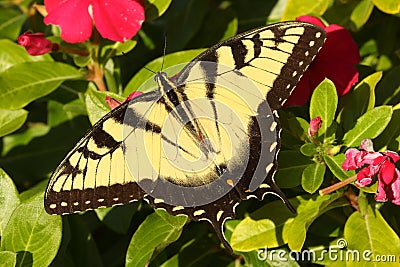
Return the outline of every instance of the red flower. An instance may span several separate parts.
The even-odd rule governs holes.
[[[375,199],[381,202],[387,201],[389,200],[396,205],[400,205],[400,171],[396,168],[395,163],[400,160],[400,156],[396,153],[391,151],[381,152],[368,151],[364,150],[358,150],[353,148],[346,151],[346,159],[341,166],[345,170],[355,170],[366,165],[368,165],[357,173],[357,180],[355,183],[358,187],[362,187],[370,185],[374,177],[377,176],[378,182],[378,190]],[[371,143],[362,141],[363,147],[366,143],[370,144]]]
[[[310,121],[310,125],[308,131],[309,136],[313,137],[317,136],[318,132],[322,125],[322,121],[320,116],[317,116]]]
[[[82,42],[88,39],[92,33],[92,24],[94,23],[96,28],[103,37],[115,41],[122,42],[133,37],[139,30],[144,19],[144,8],[138,1],[134,0],[117,1],[107,0],[45,0],[44,3],[48,14],[44,20],[45,24],[52,24],[59,25],[61,29],[61,38],[70,43]]]
[[[117,107],[123,103],[124,103],[131,100],[132,99],[142,94],[142,92],[133,92],[122,102],[120,101],[115,99],[108,96],[106,96],[106,101],[110,108],[113,109]]]
[[[50,40],[46,39],[44,34],[42,33],[35,33],[27,32],[19,36],[17,41],[19,45],[24,46],[28,53],[33,56],[46,54],[47,53],[53,50],[57,50],[58,49],[58,45],[57,44],[53,44]]]
[[[326,27],[320,19],[310,16],[301,16],[295,20],[312,23],[324,29],[327,33],[327,39],[324,45],[301,79],[293,93],[285,104],[285,106],[302,106],[309,100],[313,91],[324,78],[329,78],[335,85],[339,96],[345,95],[358,80],[358,72],[355,66],[360,60],[359,51],[356,43],[352,38],[350,33],[344,28],[338,25],[332,24]]]

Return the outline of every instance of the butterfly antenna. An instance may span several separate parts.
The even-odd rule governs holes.
[[[150,69],[145,66],[143,68],[153,73],[154,74],[158,74],[156,72]]]
[[[163,58],[162,62],[161,71],[163,70],[164,66],[165,57],[166,53],[167,41],[167,37],[165,33],[164,38],[164,45],[163,54]]]

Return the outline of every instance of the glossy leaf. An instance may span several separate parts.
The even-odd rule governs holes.
[[[25,198],[21,197],[22,203],[16,208],[3,232],[1,249],[11,251],[18,253],[18,264],[22,266],[30,264],[34,267],[39,266],[48,266],[52,261],[56,255],[61,242],[62,230],[61,217],[48,215],[43,208],[43,194],[44,188],[43,183],[35,188],[29,189],[35,192],[32,196],[28,191]]]
[[[395,14],[400,13],[400,2],[396,0],[373,0],[373,2],[377,8],[386,13],[391,14]]]
[[[298,214],[287,227],[285,227],[283,232],[284,240],[287,240],[289,248],[292,250],[299,251],[301,250],[305,241],[306,237],[307,230],[313,221],[317,218],[322,214],[336,207],[347,205],[349,205],[345,199],[341,199],[341,193],[333,193],[333,194],[322,196],[315,196],[311,199],[307,201],[300,204],[297,210]]]
[[[335,86],[332,81],[326,79],[320,83],[316,89],[315,89],[311,98],[310,107],[310,118],[314,118],[320,116],[322,120],[322,125],[318,133],[320,135],[326,132],[329,127],[332,123],[335,116],[338,100],[337,92]]]
[[[279,166],[275,179],[279,187],[284,188],[291,188],[297,186],[301,184],[301,179],[303,170],[314,162],[297,151],[281,151],[278,156]]]
[[[16,9],[9,9],[3,8],[1,9],[0,10],[0,37],[1,39],[6,38],[12,40],[13,40],[17,39],[19,32],[20,34],[21,28],[27,17],[27,14],[23,13]]]
[[[328,0],[307,1],[295,0],[288,0],[286,6],[285,10],[282,16],[282,20],[293,20],[297,17],[307,14],[310,14],[321,15],[325,12],[329,5],[330,1]]]
[[[392,117],[389,123],[385,129],[374,141],[374,145],[376,149],[383,150],[389,150],[396,151],[400,150],[400,122],[399,124],[400,118],[400,105],[398,105],[394,107]]]
[[[25,62],[12,66],[0,74],[0,82],[2,85],[2,89],[0,92],[0,107],[4,109],[19,109],[31,102],[54,91],[63,81],[71,79],[77,79],[81,78],[80,72],[73,67],[63,63],[47,62]]]
[[[314,164],[307,166],[304,170],[302,174],[302,186],[305,191],[311,194],[317,191],[321,185],[323,181],[326,168],[325,164],[315,163]]]
[[[196,50],[191,50],[179,52],[174,53],[166,55],[165,57],[161,57],[154,60],[145,65],[145,67],[140,70],[129,82],[125,88],[123,95],[126,96],[135,91],[139,91],[140,87],[148,80],[152,77],[154,77],[154,73],[150,72],[149,70],[157,71],[161,70],[161,67],[167,68],[178,64],[185,63],[190,61],[203,51],[205,49],[198,49]],[[154,80],[150,80],[151,84],[150,86],[146,87],[146,89],[153,89],[157,88]],[[173,76],[178,73],[181,69],[178,68],[176,73],[169,74]]]
[[[356,174],[354,170],[346,171],[343,170],[342,165],[345,160],[345,155],[343,154],[338,154],[334,156],[332,156],[324,155],[324,160],[330,171],[332,172],[334,176],[340,180],[344,180]]]
[[[391,118],[392,114],[392,108],[389,106],[381,106],[373,109],[367,112],[362,116],[358,119],[354,127],[345,134],[343,138],[343,143],[348,147],[357,147],[364,138],[374,139],[376,137],[385,129],[389,122]]]
[[[359,30],[368,20],[372,12],[374,6],[372,2],[374,2],[371,0],[361,0],[353,10],[350,17],[350,22],[351,20],[354,29],[352,30]]]
[[[356,261],[348,262],[348,266],[381,266],[382,263],[379,262],[380,257],[390,255],[396,255],[395,259],[397,263],[397,258],[400,253],[400,241],[399,237],[394,230],[390,227],[382,216],[379,210],[368,207],[365,214],[363,216],[358,212],[356,211],[350,216],[345,225],[344,232],[344,237],[347,242],[347,250],[356,250],[363,254],[360,262],[354,262]],[[395,263],[387,261],[388,265]]]
[[[27,119],[28,113],[26,110],[22,109],[14,110],[10,110],[0,109],[0,137],[6,135],[15,131],[21,127]]]
[[[187,216],[173,216],[161,210],[157,210],[156,212],[148,216],[145,220],[139,227],[133,236],[129,245],[126,257],[126,266],[145,266],[154,252],[158,248],[163,248],[170,243],[178,239],[181,233],[183,227],[187,220]],[[149,233],[156,233],[158,234],[149,235]]]
[[[45,135],[49,132],[50,128],[50,127],[42,123],[30,123],[25,131],[21,132],[20,132],[3,137],[3,150],[1,154],[3,156],[4,156],[13,148],[19,146],[26,145],[35,138],[38,137]]]
[[[294,214],[289,211],[284,203],[280,199],[267,204],[254,212],[250,216],[239,222],[232,234],[230,241],[232,248],[236,251],[249,251],[261,248],[273,248],[281,246],[285,243],[282,237],[282,231],[285,224],[289,223],[290,219],[294,217]],[[295,207],[298,205],[297,200],[294,198],[289,200]]]
[[[145,14],[146,20],[153,20],[161,16],[168,8],[172,1],[173,0],[146,0],[145,2],[144,0],[145,8]]]
[[[52,58],[48,54],[39,56],[30,56],[22,46],[20,46],[9,40],[4,40],[0,40],[0,51],[3,51],[0,55],[0,73],[13,66],[17,64],[25,62],[42,61],[52,61]]]
[[[106,97],[109,96],[112,98],[122,102],[126,99],[122,97],[121,96],[111,92],[107,92],[97,91],[94,87],[90,87],[86,95],[86,97],[85,101],[88,115],[92,125],[96,123],[98,120],[111,111],[111,109],[108,105],[106,101]]]
[[[392,69],[383,77],[382,82],[379,83],[377,87],[377,92],[379,92],[376,97],[377,104],[390,105],[390,104],[394,105],[400,102],[400,66],[397,66]]]
[[[340,113],[338,121],[339,121],[343,128],[347,130],[352,128],[359,117],[369,110],[373,109],[375,105],[375,90],[376,86],[382,77],[382,72],[377,72],[362,80],[351,92],[346,95],[342,97],[340,101],[343,108]]]
[[[16,266],[17,258],[17,253],[9,251],[0,251],[0,267],[11,267]]]
[[[6,173],[4,170],[0,169],[0,236],[3,236],[2,232],[5,228],[10,218],[16,207],[20,204],[19,195],[17,190],[12,180]]]
[[[312,156],[317,153],[317,146],[315,144],[311,143],[307,143],[303,145],[300,148],[301,153],[306,156]]]

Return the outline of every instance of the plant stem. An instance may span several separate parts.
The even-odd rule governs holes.
[[[320,190],[319,193],[321,196],[329,194],[335,191],[340,188],[344,187],[344,186],[349,184],[353,182],[357,179],[357,176],[355,175],[353,176],[348,178],[344,180],[330,186]]]

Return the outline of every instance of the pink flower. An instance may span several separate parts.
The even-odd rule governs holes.
[[[106,101],[110,108],[113,109],[117,107],[123,103],[127,102],[136,97],[142,94],[142,92],[132,92],[125,100],[121,102],[121,101],[115,99],[108,96],[106,96]]]
[[[358,80],[358,72],[355,66],[360,60],[359,51],[357,45],[349,32],[344,28],[338,25],[334,24],[327,26],[318,18],[311,16],[301,16],[295,20],[312,23],[324,29],[327,33],[327,39],[324,45],[301,79],[293,93],[285,104],[285,106],[301,106],[307,103],[313,91],[324,78],[329,78],[335,85],[339,96],[345,95]]]
[[[395,204],[400,206],[400,171],[396,168],[395,163],[400,160],[400,156],[396,153],[391,151],[381,152],[367,151],[362,149],[361,151],[353,148],[346,150],[346,159],[341,166],[345,170],[355,170],[364,166],[357,174],[357,181],[354,183],[359,187],[364,187],[370,185],[372,182],[374,177],[377,177],[378,181],[378,190],[375,199],[381,202],[387,201],[389,200]],[[370,144],[370,142],[363,140],[362,145]],[[368,148],[372,148],[369,145]]]
[[[47,53],[53,50],[57,50],[58,49],[58,45],[57,44],[53,44],[50,40],[46,39],[44,34],[42,33],[35,33],[27,32],[19,36],[17,41],[19,45],[24,46],[28,53],[33,56],[46,54]]]
[[[82,42],[88,39],[92,33],[92,25],[94,24],[102,37],[115,41],[122,42],[133,37],[139,30],[145,18],[143,6],[138,1],[134,0],[117,1],[107,0],[45,0],[44,3],[48,14],[44,20],[45,24],[53,24],[58,25],[61,29],[61,38],[67,42],[72,43]]]
[[[309,136],[314,137],[318,134],[318,132],[322,125],[322,121],[320,116],[317,116],[310,121],[310,125],[308,131]]]

